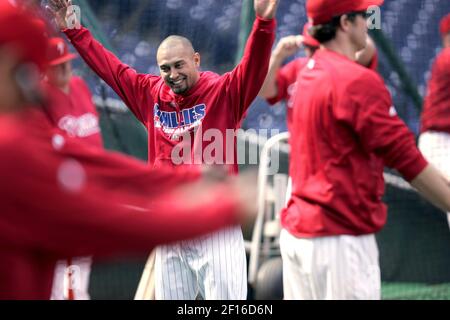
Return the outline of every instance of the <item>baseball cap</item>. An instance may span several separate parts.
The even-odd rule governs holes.
[[[338,0],[340,1],[332,0],[307,0],[306,5],[307,16],[311,19],[313,26],[318,25],[330,22],[333,17],[342,15],[346,13],[362,11],[366,10],[371,6],[375,5],[376,6],[383,4],[384,0]]]
[[[440,31],[442,35],[445,35],[450,32],[450,13],[443,18],[442,19],[440,25]]]
[[[51,66],[55,66],[64,63],[73,59],[77,57],[76,55],[70,52],[68,46],[64,40],[64,39],[57,37],[53,37],[55,38],[50,38],[48,42],[47,53],[48,64]]]
[[[21,62],[30,62],[36,65],[40,70],[44,70],[47,62],[45,49],[47,41],[42,22],[31,13],[29,11],[17,8],[10,3],[10,1],[4,0],[0,0],[0,47],[6,45],[12,48]]]
[[[313,47],[320,47],[320,43],[314,38],[309,34],[309,29],[310,29],[312,25],[310,23],[306,23],[304,26],[302,35],[303,37],[303,43],[308,46]]]

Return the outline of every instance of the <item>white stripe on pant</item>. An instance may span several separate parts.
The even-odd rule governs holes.
[[[446,177],[450,179],[450,134],[442,132],[434,132],[430,131],[422,134],[419,139],[419,148],[427,160],[443,173]],[[450,213],[447,213],[448,222],[450,228]]]
[[[283,230],[280,237],[280,244],[283,261],[283,284],[285,300],[379,300],[381,296],[381,281],[378,257],[378,249],[374,235],[360,236],[346,236],[326,237],[311,239],[300,239],[293,236],[288,231]]]
[[[246,256],[241,227],[231,227],[201,238],[182,242],[171,245],[158,247],[156,251],[155,270],[155,296],[157,300],[193,300],[200,298],[207,300],[245,300],[247,296]]]

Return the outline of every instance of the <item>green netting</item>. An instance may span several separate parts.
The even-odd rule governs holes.
[[[427,285],[419,283],[382,283],[382,298],[385,300],[450,300],[450,283],[441,284],[437,285]]]

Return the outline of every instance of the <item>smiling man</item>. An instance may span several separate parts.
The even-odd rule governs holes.
[[[235,159],[227,168],[232,175],[238,173],[236,137],[226,135],[227,130],[238,129],[248,109],[260,90],[267,74],[271,51],[275,36],[275,16],[279,0],[254,0],[256,18],[241,62],[231,71],[223,75],[210,72],[200,72],[200,54],[196,53],[190,41],[180,36],[170,36],[161,43],[157,54],[160,76],[139,73],[123,63],[94,39],[86,28],[68,30],[66,19],[72,1],[50,0],[51,7],[57,23],[89,66],[117,93],[140,121],[146,126],[148,133],[149,164],[155,168],[168,167],[173,168],[179,160],[172,156],[175,148],[188,140],[191,146],[187,164],[198,163],[197,154],[208,147],[211,142],[203,138],[212,132],[222,132],[222,148],[213,154],[220,164],[229,163],[229,158]],[[198,298],[224,300],[231,299],[238,300],[247,298],[246,259],[242,232],[239,227],[224,230],[204,238],[163,247],[156,254],[156,299],[194,299]],[[200,163],[210,161],[203,156]]]
[[[183,95],[192,87],[197,83],[200,77],[198,70],[201,61],[199,53],[196,53],[191,42],[186,38],[179,36],[168,36],[160,45],[157,54],[157,62],[160,68],[161,75],[166,83],[172,90],[176,94]]]
[[[188,239],[237,223],[239,218],[256,211],[252,206],[256,196],[242,191],[248,189],[231,178],[218,184],[201,179],[200,173],[186,170],[175,173],[173,169],[150,170],[144,163],[118,154],[108,153],[100,148],[88,146],[51,125],[42,110],[48,107],[39,86],[39,70],[44,71],[49,62],[44,49],[48,40],[36,22],[35,11],[22,10],[14,6],[7,0],[0,0],[0,228],[0,300],[23,299],[49,299],[56,261],[70,257],[93,255],[104,258],[150,251],[157,245]],[[68,285],[73,288],[80,285],[75,274],[74,281]],[[186,189],[176,192],[180,186]],[[198,190],[209,190],[203,194]]]

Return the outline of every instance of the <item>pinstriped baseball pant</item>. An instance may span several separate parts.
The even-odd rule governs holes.
[[[419,139],[419,148],[427,160],[432,164],[448,178],[450,179],[450,134],[442,132],[434,132],[430,131],[422,134]],[[448,211],[447,216],[449,225],[450,227],[450,214]]]
[[[285,300],[379,300],[381,296],[381,281],[376,240],[374,235],[360,236],[346,236],[326,237],[311,239],[300,239],[293,236],[287,231],[283,229],[280,239],[280,244],[283,262],[283,284]]]
[[[206,300],[245,300],[247,296],[247,280],[246,259],[243,235],[240,227],[232,227],[200,238],[159,247],[156,249],[155,270],[155,294],[156,300],[194,300],[198,298]]]

